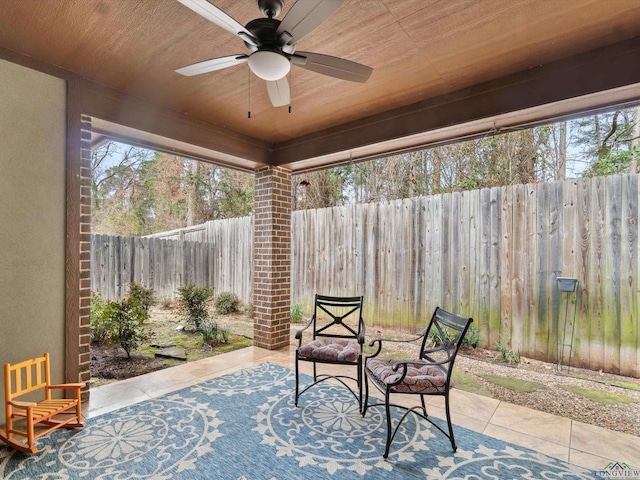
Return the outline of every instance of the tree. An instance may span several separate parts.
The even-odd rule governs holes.
[[[125,351],[128,358],[131,358],[131,351],[135,349],[144,341],[148,339],[148,336],[141,325],[150,317],[148,313],[138,300],[132,297],[129,297],[120,301],[109,301],[104,307],[103,314],[107,319],[108,328],[110,333],[109,337],[111,341],[120,345]]]
[[[252,175],[173,155],[120,145],[110,142],[93,152],[93,177],[92,181],[93,203],[92,228],[94,232],[122,235],[143,235],[206,222],[209,220],[249,215],[253,208],[254,179]]]
[[[117,232],[124,235],[133,235],[138,234],[143,230],[139,221],[149,214],[145,211],[150,206],[145,197],[145,189],[141,173],[153,159],[153,152],[144,149],[109,142],[92,152],[92,230],[96,233],[108,233]]]
[[[607,113],[599,114],[575,121],[573,139],[576,146],[589,161],[589,166],[585,171],[585,176],[597,176],[628,172],[631,167],[634,154],[633,146],[635,125],[638,121],[637,109],[626,109]]]

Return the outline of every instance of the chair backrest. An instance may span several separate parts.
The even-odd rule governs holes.
[[[5,401],[7,402],[15,398],[46,387],[50,384],[49,356],[46,352],[44,356],[26,360],[13,365],[7,363],[4,367],[5,385]],[[46,390],[47,400],[50,392]]]
[[[446,372],[449,380],[451,373],[452,367],[466,333],[473,320],[472,318],[467,318],[445,311],[437,306],[431,319],[423,334],[422,344],[420,354],[420,359],[428,360],[432,362],[439,362],[442,370]]]
[[[362,341],[364,341],[364,323],[362,315],[363,301],[363,296],[343,297],[339,297],[327,296],[316,294],[313,318],[313,338],[320,337],[345,338],[350,339],[362,337]]]

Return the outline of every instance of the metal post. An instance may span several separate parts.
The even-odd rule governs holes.
[[[557,367],[560,372],[564,366],[565,354],[565,348],[568,348],[568,356],[567,371],[569,371],[571,364],[572,348],[575,330],[575,326],[577,313],[578,295],[578,280],[574,278],[562,277],[557,277],[557,285],[559,293],[558,308],[559,309],[561,301],[561,294],[565,292],[565,301],[564,318],[562,322],[563,328],[561,341],[560,336],[560,312],[558,311],[557,320],[558,324],[556,329],[558,333],[557,346]],[[569,321],[569,302],[571,293],[574,293],[574,298],[573,319]],[[567,340],[567,331],[568,323],[570,323],[570,338]]]

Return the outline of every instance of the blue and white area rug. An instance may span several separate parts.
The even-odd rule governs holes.
[[[594,472],[455,426],[458,451],[453,454],[449,441],[426,422],[417,422],[410,416],[394,441],[388,461],[382,458],[386,435],[386,427],[383,408],[373,408],[362,418],[352,397],[343,388],[325,382],[307,392],[300,398],[300,408],[295,408],[293,401],[295,378],[292,371],[269,363],[266,363],[192,387],[92,419],[84,429],[73,431],[60,430],[38,440],[39,453],[28,455],[0,446],[0,478],[8,480],[21,479],[105,479],[123,480],[146,479],[160,480],[179,479],[281,480],[290,479],[440,479],[594,479]]]

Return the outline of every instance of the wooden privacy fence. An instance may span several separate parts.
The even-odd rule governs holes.
[[[638,322],[638,175],[632,174],[478,190],[380,203],[295,212],[292,219],[292,303],[302,303],[309,312],[313,291],[335,294],[363,293],[366,301],[365,318],[371,324],[382,324],[416,330],[423,327],[436,305],[474,318],[482,346],[495,348],[498,342],[522,355],[555,362],[558,337],[558,308],[563,299],[557,294],[556,277],[576,277],[579,282],[577,317],[572,364],[640,377],[640,346]]]
[[[211,252],[208,244],[192,242],[181,242],[162,239],[138,237],[122,237],[102,235],[92,235],[91,256],[91,288],[109,300],[119,300],[126,295],[130,283],[137,283],[154,290],[154,297],[159,300],[174,300],[177,288],[190,283],[194,283],[201,286],[212,286],[211,270],[209,266],[211,261]]]
[[[210,263],[208,264],[210,283],[206,285],[212,287],[215,293],[226,292],[234,292],[245,304],[252,303],[252,286],[253,274],[252,263],[253,241],[253,216],[210,221],[203,224],[155,234],[144,238],[161,238],[167,240],[183,240],[189,242],[203,242],[208,244],[210,259]]]
[[[159,237],[121,237],[102,235],[91,235],[91,289],[109,300],[119,300],[127,293],[129,284],[134,282],[155,290],[155,299],[174,301],[177,297],[177,288],[191,283],[212,288],[215,293],[226,291],[235,292],[245,303],[251,300],[252,269],[251,264],[252,236],[251,217],[214,222],[208,222],[209,242],[172,240],[167,238],[166,232]]]
[[[638,176],[634,174],[476,190],[382,203],[293,212],[291,304],[301,304],[310,313],[314,293],[365,295],[365,318],[370,325],[387,325],[415,331],[422,328],[436,306],[473,317],[479,332],[481,346],[494,348],[497,343],[531,358],[555,362],[558,337],[557,320],[564,321],[564,311],[557,315],[564,300],[557,291],[556,278],[560,276],[579,279],[577,314],[572,364],[640,377],[640,329],[638,325]],[[205,225],[159,235],[209,242],[196,243],[154,239],[123,239],[124,246],[95,235],[94,242],[92,257],[92,288],[118,295],[129,278],[152,287],[171,299],[176,287],[198,274],[218,291],[234,291],[245,302],[251,302],[252,217],[238,219],[210,222]],[[122,270],[116,279],[106,280],[105,265]],[[155,245],[166,245],[167,253],[155,253]],[[170,266],[159,268],[164,257]]]

